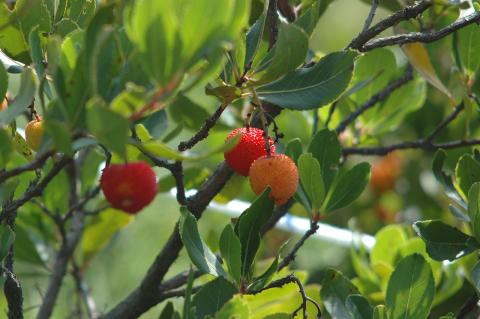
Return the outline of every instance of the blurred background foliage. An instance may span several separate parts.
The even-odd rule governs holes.
[[[372,162],[373,170],[370,186],[354,204],[324,218],[323,222],[361,233],[376,234],[379,245],[387,245],[385,250],[424,251],[424,243],[414,236],[411,226],[412,222],[424,219],[441,219],[450,224],[457,223],[447,209],[449,201],[431,171],[433,153],[417,150],[394,152],[385,158],[349,156],[346,166],[362,160]],[[179,215],[178,204],[168,192],[174,183],[164,170],[158,169],[162,193],[145,211],[131,219],[118,217],[119,211],[103,214],[96,227],[87,232],[82,243],[83,254],[78,256],[78,263],[87,265],[85,275],[100,312],[114,305],[136,286],[171,232]],[[354,143],[377,145],[416,139],[426,136],[451,110],[451,105],[443,93],[420,79],[405,88],[405,93],[419,92],[401,108],[410,108],[398,118],[398,126],[393,122],[377,123],[380,117],[386,120],[395,114],[388,113],[388,104],[383,106],[387,113],[378,115],[374,109],[362,116],[355,127],[347,130],[339,137],[344,146]],[[297,269],[307,283],[312,297],[318,298],[318,287],[328,267],[334,267],[350,278],[355,278],[355,284],[374,302],[383,302],[385,285],[385,269],[374,269],[364,251],[311,239],[303,246],[291,268]],[[26,317],[31,319],[42,299],[39,287],[44,287],[49,279],[44,261],[53,253],[45,243],[51,242],[55,236],[52,225],[42,220],[40,208],[32,202],[22,208],[18,218],[16,249],[17,274],[24,288]],[[310,39],[310,48],[319,56],[342,49],[361,29],[369,10],[368,4],[358,0],[334,0],[321,18]],[[219,101],[204,93],[203,85],[198,85],[161,114],[168,118],[169,127],[159,127],[157,133],[165,137],[179,125],[182,132],[168,142],[174,145],[188,137],[202,125],[204,118],[215,110]],[[443,294],[435,300],[432,318],[458,309],[472,290],[471,285],[460,276],[461,266],[450,267],[447,274],[440,275],[441,264],[432,262],[438,282],[448,285]],[[460,80],[450,49],[451,38],[447,38],[425,46],[439,78],[456,98],[461,97]],[[296,111],[284,110],[276,120],[285,143],[298,136],[306,146],[311,138],[315,111]],[[213,149],[222,143],[228,131],[242,124],[241,104],[234,108],[229,108],[205,142],[199,144],[193,151]],[[471,136],[478,136],[480,127],[477,105],[472,112],[476,115],[467,118],[465,112],[438,136],[438,141],[461,140],[469,129]],[[229,217],[217,211],[208,210],[199,223],[201,233],[213,250],[218,251],[218,238]],[[223,157],[221,153],[204,160],[185,165],[187,189],[196,188]],[[53,318],[75,317],[71,310],[77,302],[75,282],[67,275]],[[281,246],[293,234],[273,229],[262,241],[261,258],[268,261],[259,263],[258,268],[267,267],[269,259],[276,255]],[[216,199],[223,203],[232,197],[250,202],[254,197],[243,177],[235,176]],[[377,68],[381,69],[390,63],[401,65],[405,63],[405,57],[398,48],[376,50],[372,59],[380,62]],[[279,311],[292,311],[298,303],[295,286],[289,287],[291,294],[286,291],[280,296],[264,296],[264,301],[272,299]],[[369,96],[360,93],[339,102],[338,109],[332,120],[331,127],[339,123],[341,118]],[[98,177],[98,167],[102,160],[100,154],[92,153],[85,161],[82,179],[93,181]],[[173,274],[188,268],[190,264],[187,254],[183,252],[168,273]],[[448,152],[447,168],[454,171],[456,160],[469,149],[456,149]],[[433,21],[438,27],[456,19],[456,13],[452,12]],[[14,96],[18,89],[19,75],[10,75],[9,90]],[[386,74],[388,70],[379,72],[379,88],[398,74]],[[61,201],[63,193],[48,192],[47,205]],[[66,182],[65,176],[59,175],[49,187],[60,190]],[[148,311],[142,318],[157,318],[163,303]],[[307,217],[306,211],[296,203],[289,212],[302,217]],[[328,114],[328,107],[318,110],[321,127]],[[19,189],[25,189],[31,175],[27,174],[21,176]],[[374,22],[386,16],[389,12],[383,8],[378,11]],[[256,305],[255,319],[263,316],[262,305]],[[459,263],[472,264],[471,257],[460,259]],[[472,89],[480,94],[479,79]],[[6,305],[2,295],[0,308],[5,309]],[[374,258],[389,260],[389,256],[378,256]],[[26,161],[17,155],[16,163]],[[367,70],[372,72],[372,64],[367,64]],[[354,79],[360,70],[358,63]],[[100,244],[91,246],[89,240]],[[402,98],[397,98],[391,103],[397,103]],[[179,305],[183,300],[177,299],[175,303]],[[289,242],[294,243],[298,234]]]

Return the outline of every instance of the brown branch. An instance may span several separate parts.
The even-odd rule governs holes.
[[[40,156],[36,158],[32,161],[24,165],[20,166],[19,166],[8,171],[6,171],[0,172],[0,184],[1,184],[9,178],[19,175],[25,172],[34,170],[42,168],[45,164],[49,157],[50,158],[54,153],[54,151],[50,151],[40,155]]]
[[[73,214],[71,226],[62,243],[59,251],[56,257],[46,293],[39,311],[37,315],[37,319],[45,319],[50,318],[54,308],[57,297],[62,285],[63,279],[67,271],[68,263],[82,235],[84,227],[84,215],[82,211],[78,210]],[[75,207],[79,202],[78,195],[79,191],[77,167],[75,162],[70,162],[70,166],[67,166],[67,174],[69,179],[70,189],[69,207]]]
[[[278,34],[278,23],[277,4],[277,0],[270,0],[268,5],[267,14],[267,22],[269,29],[269,50],[273,47],[277,40]]]
[[[314,234],[315,234],[319,227],[318,222],[319,221],[311,221],[310,228],[303,235],[298,241],[293,248],[288,254],[287,256],[282,259],[278,266],[278,271],[288,266],[296,257],[297,252],[301,248],[308,238],[309,238]]]
[[[428,43],[436,41],[444,37],[449,35],[458,30],[473,23],[480,23],[480,12],[477,12],[458,20],[446,27],[438,31],[418,32],[414,32],[376,39],[370,41],[364,44],[359,50],[363,52],[369,51],[378,48],[393,45],[399,45],[416,42]]]
[[[353,49],[362,50],[364,46],[367,42],[375,37],[387,29],[399,23],[399,22],[408,20],[417,17],[430,7],[433,4],[429,1],[422,1],[415,5],[407,7],[394,13],[388,17],[379,22],[373,26],[362,32],[355,38],[351,41],[348,47]]]
[[[16,276],[13,270],[14,258],[14,244],[12,244],[6,257],[5,258],[5,266],[2,270],[6,276],[6,280],[3,287],[4,293],[8,306],[8,315],[7,313],[9,319],[23,319],[23,294],[21,285]]]
[[[82,271],[75,262],[72,262],[73,268],[72,272],[72,276],[74,279],[78,293],[83,301],[84,302],[87,313],[89,319],[93,319],[97,318],[97,314],[96,305],[91,295],[87,285],[83,277]]]
[[[413,71],[412,66],[408,65],[404,75],[401,77],[392,81],[383,89],[374,95],[372,97],[356,110],[353,112],[337,126],[336,131],[338,135],[342,132],[362,114],[368,110],[373,107],[378,103],[383,101],[389,97],[392,92],[398,89],[413,79]]]
[[[426,142],[430,142],[446,127],[453,121],[454,121],[462,110],[464,110],[464,104],[462,101],[460,104],[455,107],[453,112],[442,121],[431,133],[425,140]]]

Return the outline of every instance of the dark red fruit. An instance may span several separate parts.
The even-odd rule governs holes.
[[[263,131],[257,128],[253,128],[238,128],[229,133],[226,139],[227,141],[237,134],[241,134],[241,138],[238,144],[231,150],[225,153],[224,156],[227,163],[234,171],[244,176],[248,176],[249,170],[252,163],[261,156],[267,155],[265,147],[265,140],[263,136]],[[270,151],[272,156],[275,152],[275,148],[273,140],[269,137]]]
[[[139,161],[130,163],[110,165],[104,169],[101,178],[101,188],[107,200],[113,207],[124,211],[133,214],[137,213],[143,208],[152,202],[156,195],[157,191],[156,175],[152,168],[147,163]]]

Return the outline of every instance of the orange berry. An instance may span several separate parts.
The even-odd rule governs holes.
[[[2,111],[7,108],[8,105],[7,100],[8,99],[4,99],[0,104],[0,111]]]
[[[400,174],[401,169],[401,165],[400,160],[395,154],[392,153],[377,161],[373,165],[372,172],[370,181],[370,185],[375,192],[380,194],[388,191],[393,189],[398,178]]]
[[[40,147],[44,133],[44,124],[42,118],[38,118],[40,119],[34,119],[27,124],[25,130],[25,135],[26,141],[30,148],[36,151]]]
[[[251,187],[255,194],[259,195],[265,190],[268,185],[271,188],[270,197],[274,199],[276,204],[280,205],[284,204],[295,194],[299,180],[298,170],[291,158],[283,154],[278,154],[271,156],[263,156],[254,161],[249,170],[249,178]]]

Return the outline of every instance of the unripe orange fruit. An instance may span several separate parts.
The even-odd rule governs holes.
[[[25,130],[25,135],[26,141],[30,148],[36,151],[40,146],[44,133],[44,124],[42,119],[41,117],[37,119],[34,119],[27,124]]]
[[[263,156],[254,161],[249,170],[249,179],[251,187],[255,194],[260,195],[269,185],[271,189],[270,197],[274,199],[276,204],[280,205],[284,204],[295,194],[299,180],[298,170],[291,158],[283,154],[279,154],[271,156]]]
[[[370,185],[375,192],[379,194],[386,192],[393,189],[401,171],[401,165],[400,160],[396,154],[392,153],[377,161],[373,165],[372,172],[370,181]]]

